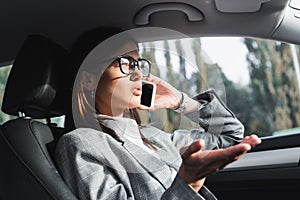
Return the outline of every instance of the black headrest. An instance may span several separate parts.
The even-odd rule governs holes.
[[[64,74],[63,72],[67,70],[66,59],[67,53],[65,49],[54,42],[40,35],[31,35],[26,38],[13,64],[5,90],[3,101],[2,109],[5,113],[18,116],[19,111],[33,118],[42,118],[60,116],[64,114],[65,110],[65,105],[63,83]],[[58,89],[60,85],[62,89]]]

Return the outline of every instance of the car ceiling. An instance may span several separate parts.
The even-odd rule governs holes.
[[[289,4],[289,0],[192,0],[186,1],[138,0],[112,0],[108,1],[98,0],[46,0],[42,1],[34,0],[6,0],[0,2],[0,20],[1,24],[0,41],[0,64],[8,63],[13,61],[24,39],[30,34],[41,34],[53,40],[69,49],[78,36],[84,32],[100,26],[115,26],[126,30],[140,27],[151,26],[168,28],[181,32],[190,36],[248,36],[255,37],[270,38],[297,43],[300,43],[299,31],[295,27],[299,26],[300,20],[298,16],[299,8],[292,8]],[[139,38],[140,41],[153,40],[150,33],[148,36]],[[192,12],[196,11],[196,19],[188,15],[190,11]]]

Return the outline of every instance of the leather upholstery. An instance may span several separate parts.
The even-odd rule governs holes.
[[[67,70],[65,65],[66,51],[60,46],[44,37],[37,35],[31,35],[25,41],[14,63],[10,73],[5,92],[2,110],[7,113],[13,115],[18,115],[18,112],[23,112],[26,116],[5,122],[1,127],[0,132],[0,153],[1,159],[0,182],[0,199],[28,199],[36,200],[58,199],[69,200],[77,198],[70,191],[59,174],[52,159],[52,154],[55,148],[58,138],[66,131],[63,128],[51,127],[35,119],[40,118],[48,118],[56,116],[60,116],[66,113],[67,106],[65,106],[67,97],[65,95],[68,88],[63,87],[64,76]]]
[[[0,147],[1,163],[0,178],[1,176],[0,196],[4,199],[26,199],[39,200],[56,199],[69,200],[76,199],[65,184],[61,177],[57,171],[50,154],[48,148],[55,141],[52,135],[50,128],[46,125],[40,122],[29,119],[18,118],[5,123],[2,127],[2,131],[0,135]]]
[[[67,70],[66,57],[67,51],[55,43],[39,35],[30,35],[24,42],[14,62],[8,79],[3,101],[2,110],[8,114],[18,116],[18,112],[20,111],[33,118],[41,118],[59,116],[64,113],[65,103],[63,99],[64,92],[59,92],[58,88],[63,82],[64,77],[59,75],[63,74],[62,72]]]

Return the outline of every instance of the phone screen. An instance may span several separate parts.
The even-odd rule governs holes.
[[[142,89],[141,104],[148,107],[151,107],[153,103],[154,95],[155,95],[154,92],[154,85],[151,83],[143,82],[142,85]]]

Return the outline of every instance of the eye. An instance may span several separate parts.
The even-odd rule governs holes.
[[[129,66],[130,63],[128,59],[121,58],[123,59],[120,60],[120,64],[123,66]]]
[[[121,66],[121,71],[126,74],[128,74],[132,71],[130,70],[131,68],[132,62],[129,62],[131,61],[127,58],[121,58],[120,61],[120,66],[121,64],[120,68]]]

